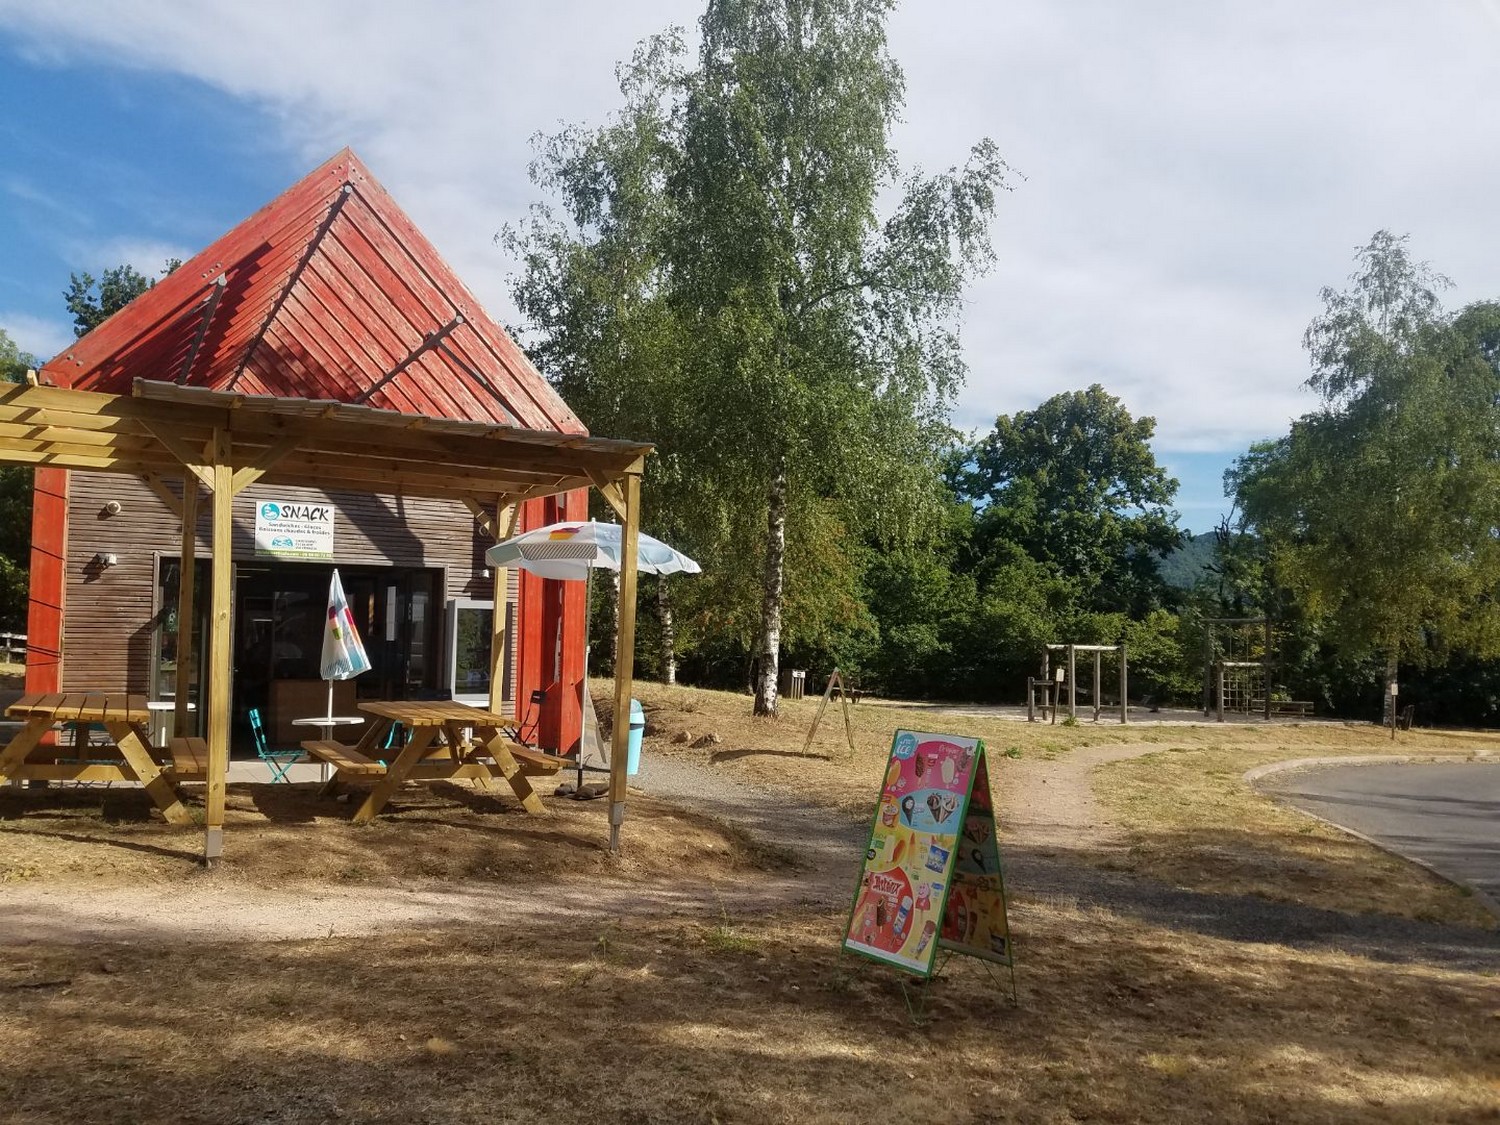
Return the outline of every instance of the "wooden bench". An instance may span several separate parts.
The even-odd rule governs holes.
[[[1272,700],[1270,706],[1272,714],[1295,715],[1299,717],[1306,717],[1312,714],[1315,706],[1314,701],[1296,700]],[[1265,700],[1252,699],[1250,706],[1251,713],[1262,712],[1265,706]]]
[[[506,747],[525,775],[550,775],[558,772],[569,763],[568,759],[546,753],[532,748],[517,744],[511,744]]]
[[[332,740],[309,740],[301,743],[302,749],[314,757],[333,765],[341,775],[383,777],[387,771],[386,765],[361,753],[354,747]]]
[[[169,740],[168,751],[172,760],[172,772],[176,778],[205,777],[208,771],[208,748],[206,740],[200,737],[175,737]]]

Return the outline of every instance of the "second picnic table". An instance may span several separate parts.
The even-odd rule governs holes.
[[[126,693],[77,692],[69,693],[28,693],[7,708],[6,716],[24,721],[24,727],[0,750],[0,780],[115,781],[140,782],[170,824],[191,825],[194,819],[183,803],[176,781],[204,778],[208,751],[202,739],[176,738],[170,742],[171,765],[161,763],[144,730],[151,717],[145,697]],[[78,742],[73,748],[47,748],[40,746],[46,733],[57,724],[73,724]],[[103,727],[113,744],[97,747],[88,745],[87,727]]]
[[[468,778],[481,788],[490,788],[496,775],[505,779],[529,814],[544,815],[546,809],[526,778],[557,773],[562,760],[515,743],[507,733],[513,724],[502,715],[452,701],[381,701],[358,704],[359,709],[375,717],[357,744],[349,745],[329,739],[303,741],[303,750],[336,768],[325,790],[352,779],[373,778],[376,783],[352,819],[357,823],[372,820],[404,782]],[[383,750],[395,723],[408,729],[405,745],[393,750]]]

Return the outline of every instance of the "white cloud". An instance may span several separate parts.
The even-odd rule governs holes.
[[[66,262],[81,272],[87,271],[97,277],[103,270],[127,264],[149,279],[159,279],[167,261],[171,259],[185,260],[202,248],[154,239],[119,236],[93,240],[68,240],[63,247],[63,256]]]
[[[1381,226],[1413,234],[1412,249],[1460,281],[1456,302],[1500,293],[1493,197],[1500,156],[1487,140],[1500,130],[1500,101],[1491,91],[1500,27],[1493,4],[1417,5],[1400,0],[1187,4],[1171,0],[994,3],[990,0],[908,0],[891,22],[891,46],[908,73],[908,111],[895,139],[904,156],[933,169],[960,161],[972,141],[989,134],[1027,179],[999,203],[996,272],[973,290],[966,330],[971,377],[957,420],[975,426],[1061,391],[1100,382],[1137,412],[1156,415],[1161,448],[1233,451],[1309,408],[1300,333],[1318,307],[1317,290],[1346,276],[1353,250]],[[617,102],[611,70],[645,34],[697,19],[703,0],[452,2],[441,7],[369,2],[351,19],[346,6],[274,0],[239,7],[173,1],[125,6],[99,0],[0,0],[0,25],[23,37],[38,59],[103,60],[182,73],[266,107],[308,167],[351,142],[496,315],[513,317],[503,281],[510,267],[490,237],[536,196],[525,175],[530,135],[565,120],[601,121]],[[159,268],[162,246],[146,246],[136,268]]]
[[[65,349],[75,338],[70,325],[63,322],[47,320],[23,313],[7,310],[0,310],[0,327],[23,352],[28,352],[44,362]]]

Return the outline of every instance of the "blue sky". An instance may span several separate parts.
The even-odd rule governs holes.
[[[1493,93],[1494,58],[1500,55],[1500,3],[1487,0],[1415,6],[1402,0],[1294,0],[1181,2],[908,0],[890,21],[891,48],[907,72],[907,112],[894,140],[905,161],[933,169],[961,161],[972,142],[990,135],[1021,176],[999,205],[995,271],[972,287],[964,330],[971,375],[954,420],[969,428],[1096,381],[1157,423],[1157,456],[1180,481],[1183,525],[1207,531],[1225,509],[1219,478],[1234,456],[1311,407],[1300,339],[1324,285],[1342,285],[1356,248],[1382,227],[1411,235],[1412,251],[1456,279],[1450,305],[1500,295],[1493,187],[1500,181],[1500,101]],[[0,328],[45,359],[72,337],[61,298],[71,270],[98,271],[123,261],[154,273],[166,256],[191,254],[347,143],[355,148],[497,317],[514,320],[505,280],[515,267],[491,239],[538,197],[526,174],[530,136],[570,120],[599,124],[618,102],[612,68],[646,34],[697,19],[702,0],[446,0],[440,12],[396,0],[366,0],[353,20],[344,6],[285,0],[230,7],[164,0],[147,5],[98,0],[0,0]]]

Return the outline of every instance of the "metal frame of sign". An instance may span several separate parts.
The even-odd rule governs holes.
[[[991,801],[986,793],[988,837],[977,850],[994,856],[1000,919],[1005,931],[1004,955],[940,937],[958,869],[977,779],[988,774],[983,741],[977,738],[899,730],[894,735],[858,879],[841,940],[841,949],[927,980],[935,976],[938,949],[1011,966],[1014,995],[1014,964],[1008,924],[1008,910]],[[916,871],[926,873],[925,881],[912,888],[908,870],[900,862],[911,847],[909,863],[916,863],[922,838],[927,837],[928,863]],[[955,812],[959,813],[940,870],[929,867],[949,833],[929,830]],[[921,781],[926,770],[934,771],[929,787],[901,795],[904,787]],[[915,934],[916,947],[910,956],[902,955]],[[927,924],[933,926],[932,933],[923,937]]]

